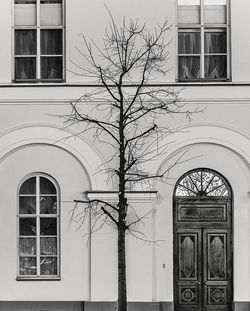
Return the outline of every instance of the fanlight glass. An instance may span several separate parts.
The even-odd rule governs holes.
[[[181,197],[188,196],[188,197],[193,196],[221,196],[226,197],[230,196],[230,191],[225,181],[215,172],[211,170],[207,169],[199,169],[190,172],[185,175],[179,182],[176,188],[175,196]]]

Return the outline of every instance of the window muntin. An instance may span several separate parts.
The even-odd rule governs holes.
[[[219,197],[217,196],[224,197],[229,197],[231,194],[231,192],[227,182],[222,176],[213,170],[204,168],[199,168],[201,169],[196,169],[188,172],[183,176],[179,180],[177,183],[174,194],[177,197]]]
[[[59,195],[57,187],[54,181],[47,176],[38,174],[29,178],[23,182],[19,190],[18,199],[18,260],[18,277],[23,278],[37,277],[38,278],[48,278],[59,277],[59,208],[58,204],[59,200]]]
[[[63,0],[15,0],[14,11],[15,11],[14,18],[14,78],[16,82],[30,82],[35,81],[52,82],[59,82],[63,80],[63,65],[64,61],[63,57],[64,51],[64,36],[63,31],[64,27],[63,22]]]
[[[189,80],[203,79],[208,80],[225,80],[229,79],[229,46],[228,41],[229,35],[228,12],[228,7],[227,0],[178,0],[178,79],[182,81]]]

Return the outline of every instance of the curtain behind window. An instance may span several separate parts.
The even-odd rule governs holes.
[[[180,32],[179,34],[178,41],[178,52],[180,56],[179,57],[179,78],[182,79],[192,79],[199,78],[200,76],[200,55],[199,57],[200,51],[200,34],[199,32],[191,33],[193,32],[188,33],[184,33]],[[181,55],[181,54],[187,54],[182,56]],[[197,55],[192,55],[192,54],[196,54]]]
[[[217,55],[219,54],[226,54],[227,50],[226,41],[226,33],[224,32],[207,32],[206,31],[204,40],[205,40],[204,44],[205,52],[205,77],[211,79],[222,78],[226,78],[227,76],[227,59],[226,55]],[[212,55],[212,54],[216,54],[216,55]]]

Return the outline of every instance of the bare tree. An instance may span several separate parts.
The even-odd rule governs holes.
[[[145,25],[141,25],[136,21],[131,20],[127,22],[124,18],[122,25],[118,26],[110,13],[110,23],[103,39],[103,47],[93,41],[89,42],[82,34],[84,49],[76,48],[86,65],[73,62],[75,66],[74,74],[92,78],[96,81],[97,86],[92,92],[83,95],[77,100],[71,102],[71,111],[68,115],[64,116],[70,125],[83,125],[80,133],[92,132],[94,140],[108,144],[111,149],[111,155],[106,164],[109,176],[118,181],[117,191],[118,195],[117,202],[113,202],[96,199],[77,200],[76,203],[83,203],[82,214],[82,222],[90,213],[92,220],[92,232],[98,230],[106,223],[112,223],[117,228],[118,236],[118,311],[127,311],[126,266],[125,235],[127,231],[135,235],[134,224],[141,221],[143,217],[137,216],[136,220],[129,222],[127,217],[129,204],[127,197],[128,191],[132,190],[136,184],[140,183],[143,188],[151,184],[150,180],[167,178],[170,167],[155,174],[144,170],[145,163],[166,152],[168,145],[159,146],[157,142],[166,134],[172,133],[166,122],[166,116],[172,117],[176,114],[183,113],[189,115],[189,111],[183,111],[183,103],[179,97],[179,92],[170,87],[163,87],[153,83],[155,78],[167,74],[168,47],[170,43],[166,37],[170,27],[166,21],[151,32],[146,29]],[[94,102],[94,110],[87,113],[83,103]],[[175,163],[180,163],[182,160],[180,156]],[[164,127],[162,120],[164,116]]]

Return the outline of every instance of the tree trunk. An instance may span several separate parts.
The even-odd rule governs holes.
[[[118,311],[127,311],[127,298],[126,279],[126,265],[125,244],[125,232],[126,230],[123,225],[122,227],[118,228]]]

